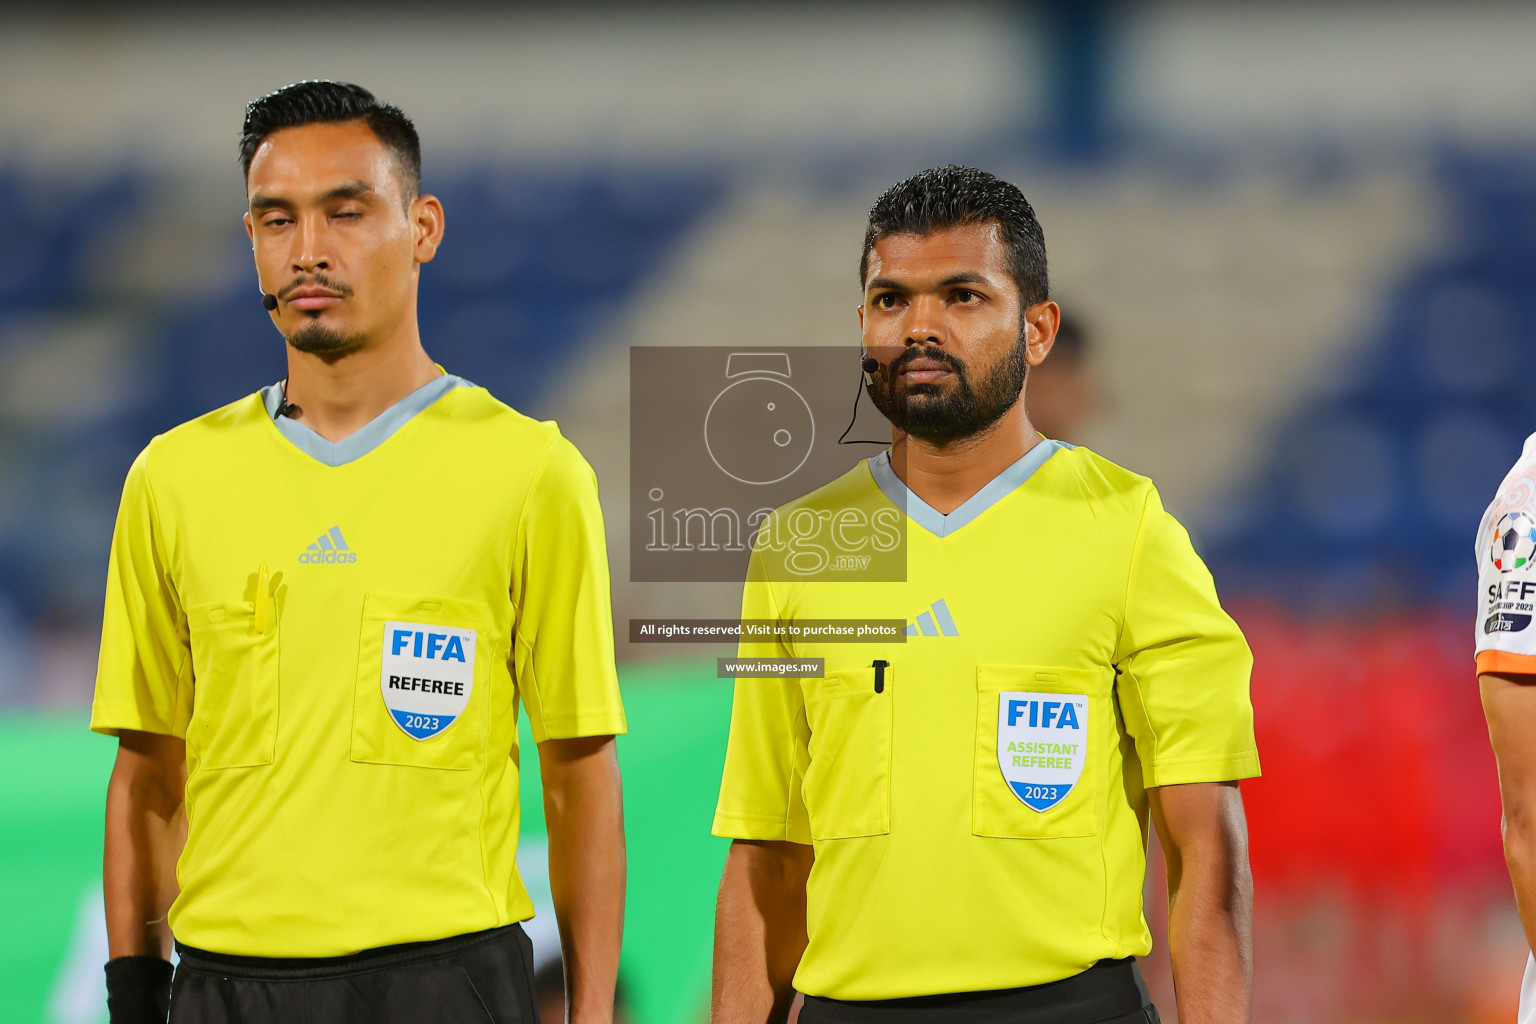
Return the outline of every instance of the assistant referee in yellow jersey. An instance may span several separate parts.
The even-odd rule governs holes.
[[[776,514],[762,527],[743,601],[743,619],[906,619],[905,643],[744,642],[741,657],[824,658],[822,678],[738,680],[715,833],[733,839],[718,899],[713,1003],[715,1024],[783,1021],[798,988],[802,1024],[1141,1024],[1158,1019],[1133,960],[1152,948],[1141,906],[1149,813],[1164,845],[1170,875],[1170,942],[1181,1024],[1238,1024],[1249,1019],[1251,885],[1238,780],[1259,774],[1248,688],[1252,656],[1237,627],[1219,606],[1210,575],[1146,478],[1033,431],[1023,401],[1026,370],[1047,358],[1060,318],[1048,295],[1043,231],[1017,187],[975,169],[946,166],[895,184],[872,207],[861,264],[862,322],[868,395],[893,424],[892,447]],[[858,522],[904,512],[907,573],[902,583],[806,580],[765,539],[800,509],[796,522]]]
[[[403,113],[353,84],[302,81],[249,104],[240,149],[249,202],[246,218],[264,304],[287,343],[287,379],[153,439],[130,469],[113,540],[92,728],[120,738],[108,794],[105,869],[109,1005],[113,1024],[166,1020],[184,1024],[373,1024],[534,1020],[531,947],[518,923],[534,912],[517,870],[520,702],[538,745],[549,834],[550,872],[574,1022],[609,1022],[622,930],[625,849],[614,735],[626,731],[614,667],[605,545],[593,471],[552,423],[531,420],[435,365],[423,349],[416,318],[418,276],[444,238],[439,200],[421,193],[418,134]],[[171,983],[171,937],[181,957]]]

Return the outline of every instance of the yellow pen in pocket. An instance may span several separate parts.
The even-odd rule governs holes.
[[[254,600],[254,631],[259,634],[264,634],[270,630],[273,613],[269,570],[266,563],[261,563],[257,573]]]

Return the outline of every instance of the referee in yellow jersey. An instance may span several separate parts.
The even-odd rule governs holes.
[[[1259,774],[1248,688],[1252,656],[1239,630],[1219,606],[1210,575],[1146,478],[1033,431],[1023,401],[1025,374],[1050,353],[1060,314],[1048,297],[1044,233],[1020,190],[980,170],[952,166],[923,172],[890,188],[872,207],[861,262],[862,322],[868,395],[893,424],[891,448],[775,514],[762,527],[743,601],[743,619],[906,619],[905,643],[744,642],[740,657],[824,658],[822,678],[738,680],[715,833],[733,839],[718,898],[713,1003],[715,1024],[783,1021],[799,989],[802,1024],[1140,1024],[1158,1019],[1133,960],[1152,948],[1141,906],[1149,813],[1169,862],[1170,942],[1181,1024],[1238,1024],[1249,1019],[1251,882],[1238,780]],[[795,522],[856,522],[905,513],[906,573],[902,583],[801,580],[768,540],[799,509]]]
[[[517,870],[520,701],[539,745],[554,896],[574,1022],[609,1022],[621,937],[625,870],[620,785],[613,736],[626,731],[613,662],[608,568],[593,472],[553,423],[531,420],[434,364],[422,347],[416,316],[418,276],[444,237],[442,205],[420,191],[419,137],[405,114],[352,84],[302,81],[249,104],[240,146],[249,202],[246,218],[264,304],[287,343],[287,379],[154,438],[129,470],[112,547],[92,728],[120,740],[108,792],[105,867],[112,1024],[171,1019],[178,1024],[409,1024],[534,1021],[531,947],[518,923],[534,912]],[[171,937],[181,958],[171,981]]]

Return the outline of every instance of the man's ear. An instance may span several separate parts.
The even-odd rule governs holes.
[[[414,255],[418,263],[430,262],[434,257],[443,237],[445,226],[443,205],[435,195],[423,194],[412,201],[408,210],[408,215],[414,234]]]
[[[1044,362],[1053,346],[1060,323],[1060,307],[1053,301],[1047,300],[1028,307],[1023,315],[1027,365],[1037,366]]]

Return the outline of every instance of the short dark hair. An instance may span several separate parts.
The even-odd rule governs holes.
[[[1029,202],[1018,187],[978,168],[950,165],[920,172],[890,187],[876,200],[870,211],[859,270],[861,290],[867,279],[869,255],[878,240],[893,234],[926,235],[957,227],[997,223],[1000,239],[1008,251],[1008,265],[1025,308],[1050,298],[1044,233]]]
[[[255,154],[264,140],[276,131],[305,125],[362,121],[368,126],[397,160],[408,200],[419,194],[421,181],[421,154],[419,138],[414,123],[396,106],[379,103],[371,92],[355,84],[322,80],[306,80],[289,85],[252,101],[246,106],[239,152],[243,172],[247,177]]]

